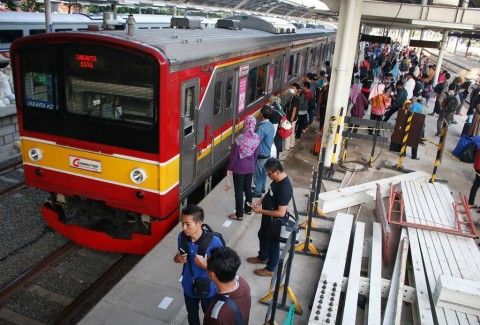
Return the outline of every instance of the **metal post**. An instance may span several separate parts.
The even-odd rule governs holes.
[[[284,259],[280,259],[279,263],[278,264],[277,278],[276,280],[274,294],[272,302],[272,312],[271,312],[269,324],[272,325],[274,324],[278,298],[278,294],[279,292],[281,275],[283,271],[283,267]],[[286,290],[285,287],[284,290]]]
[[[315,171],[314,170],[312,180],[310,197],[309,202],[309,206],[307,215],[307,219],[306,236],[305,243],[303,251],[306,255],[308,253],[311,233],[311,229],[313,214],[313,207],[315,203],[317,195],[316,196],[317,191],[315,186],[316,184],[316,180],[317,172]]]
[[[406,148],[407,144],[406,144],[408,139],[410,127],[411,127],[411,123],[413,116],[413,112],[412,114],[409,110],[407,113],[407,119],[406,123],[404,136],[402,142],[402,146],[399,159],[397,166],[397,169],[400,169],[402,166],[403,159],[406,155]]]
[[[443,124],[443,125],[441,130],[439,143],[437,149],[437,153],[435,162],[434,167],[430,181],[430,183],[434,183],[436,178],[436,174],[438,167],[438,166],[441,161],[444,145],[445,140],[448,129],[448,125],[444,119]]]
[[[438,82],[438,78],[441,70],[442,70],[441,66],[443,61],[444,53],[445,52],[448,38],[448,31],[444,29],[440,49],[438,53],[437,63],[433,82],[433,86],[435,86]]]
[[[45,5],[45,9],[46,27],[46,33],[54,32],[53,31],[52,19],[51,6],[51,1],[49,0],[45,0],[44,5]]]
[[[343,113],[344,107],[341,107],[340,112],[337,123],[338,123],[334,140],[334,144],[332,156],[332,161],[331,159],[332,166],[335,162],[336,156],[336,152],[338,147],[338,143],[340,136],[340,130],[343,123]]]
[[[286,274],[284,284],[283,294],[281,306],[284,307],[286,306],[286,301],[288,293],[289,280],[291,269],[292,264],[295,252],[295,241],[297,236],[298,230],[296,227],[292,230],[291,235],[291,241],[289,251],[289,257],[287,261],[286,272]]]
[[[318,195],[321,191],[321,187],[323,176],[325,160],[326,148],[322,148],[321,158],[319,161],[319,165],[317,175],[317,181],[315,197],[315,203],[318,199]]]
[[[380,127],[380,121],[377,120],[376,123],[375,127],[373,131],[373,138],[371,154],[369,164],[370,168],[373,164],[373,159],[375,151],[377,139],[377,131]]]

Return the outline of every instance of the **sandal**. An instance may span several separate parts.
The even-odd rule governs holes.
[[[227,216],[229,217],[228,218],[233,220],[242,221],[243,219],[243,217],[239,217],[235,214],[231,214]]]

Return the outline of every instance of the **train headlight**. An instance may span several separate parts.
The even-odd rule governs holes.
[[[37,148],[33,148],[29,150],[28,154],[30,159],[35,162],[40,161],[43,157],[43,153],[41,149]]]
[[[130,176],[131,180],[136,184],[140,184],[144,182],[147,178],[147,174],[146,173],[143,169],[139,168],[135,168],[135,169],[131,171]]]

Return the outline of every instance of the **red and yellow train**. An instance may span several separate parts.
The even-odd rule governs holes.
[[[275,19],[237,16],[237,19],[219,21],[218,25],[228,28],[204,29],[188,29],[189,19],[176,19],[184,28],[137,31],[131,37],[124,31],[72,32],[36,35],[18,39],[12,46],[12,66],[14,70],[16,99],[26,181],[28,185],[49,191],[51,195],[40,209],[49,226],[75,242],[97,249],[138,254],[145,254],[170,231],[178,221],[181,202],[227,161],[232,141],[246,115],[256,113],[272,94],[279,94],[308,71],[315,71],[333,52],[335,30],[303,29],[295,32],[294,26]]]

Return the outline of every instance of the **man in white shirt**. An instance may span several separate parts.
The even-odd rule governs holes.
[[[411,99],[413,96],[413,91],[415,87],[415,81],[413,78],[412,74],[408,73],[406,76],[406,81],[404,87],[407,92],[407,99]]]

